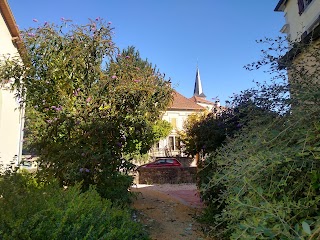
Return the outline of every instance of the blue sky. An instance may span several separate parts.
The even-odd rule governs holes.
[[[142,57],[157,65],[161,72],[171,79],[174,88],[186,97],[192,97],[196,72],[197,62],[199,67],[203,88],[208,100],[219,96],[222,105],[233,94],[254,86],[253,80],[261,82],[267,80],[271,77],[262,71],[246,71],[243,66],[260,58],[260,50],[264,47],[254,41],[266,37],[275,37],[280,35],[279,31],[284,23],[283,13],[273,12],[278,0],[248,0],[244,1],[234,0],[227,1],[209,0],[93,0],[89,1],[79,0],[56,0],[52,1],[42,0],[23,1],[15,0],[8,0],[9,4],[20,29],[24,29],[37,24],[32,21],[35,17],[41,23],[46,21],[51,22],[60,22],[60,18],[72,19],[76,23],[86,23],[88,18],[102,17],[107,21],[111,21],[115,32],[114,42],[121,48],[133,45],[139,50]]]

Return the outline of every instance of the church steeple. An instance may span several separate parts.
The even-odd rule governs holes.
[[[192,96],[201,97],[205,98],[206,96],[203,92],[200,76],[199,68],[197,66],[196,76],[194,90],[194,95]]]

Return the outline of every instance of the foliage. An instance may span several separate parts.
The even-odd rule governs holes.
[[[142,60],[138,52],[133,47],[129,47],[125,50],[113,60],[109,64],[107,70],[113,80],[108,86],[113,96],[117,96],[110,105],[114,108],[114,112],[116,112],[118,117],[117,121],[121,123],[121,127],[126,130],[126,145],[124,148],[124,153],[131,153],[138,152],[142,154],[147,152],[151,147],[155,143],[161,138],[167,136],[170,131],[169,127],[164,121],[160,120],[161,112],[166,110],[168,105],[172,100],[172,90],[169,83],[163,79],[162,74],[146,60]]]
[[[75,25],[64,19],[61,25],[47,24],[34,28],[29,29],[22,33],[26,52],[22,56],[24,64],[18,59],[11,57],[2,62],[0,70],[1,79],[10,79],[14,82],[13,87],[17,89],[21,103],[26,105],[26,144],[31,151],[40,156],[40,165],[42,177],[54,177],[58,179],[61,186],[70,186],[82,180],[84,190],[88,189],[91,184],[96,185],[100,194],[115,201],[120,200],[128,200],[128,188],[132,182],[132,178],[126,174],[135,166],[123,157],[128,154],[145,153],[161,135],[161,131],[157,130],[162,126],[159,120],[161,113],[171,101],[172,91],[171,87],[161,74],[146,60],[142,60],[138,52],[132,47],[117,55],[117,49],[112,40],[112,28],[102,20],[98,18],[83,26]]]
[[[203,171],[207,171],[200,183],[202,196],[208,207],[203,218],[209,225],[212,234],[226,239],[314,239],[318,237],[320,232],[319,210],[319,181],[320,172],[319,137],[320,123],[318,117],[320,113],[319,105],[320,101],[319,70],[319,45],[315,44],[311,46],[297,46],[300,54],[286,65],[290,78],[288,83],[278,81],[260,85],[258,89],[247,90],[233,98],[234,107],[247,102],[252,107],[246,108],[246,123],[240,131],[232,138],[228,139],[224,145],[208,157]],[[271,70],[276,70],[275,78],[287,80],[282,70],[276,67],[282,56],[274,57],[265,51],[267,57],[258,64],[252,64],[259,67],[266,63],[271,64]],[[280,52],[277,48],[278,39],[270,48],[271,51]]]
[[[217,115],[214,113],[200,113],[196,114],[190,114],[184,124],[184,130],[180,132],[180,138],[185,147],[184,152],[188,154],[193,156],[201,152],[205,154],[212,151],[224,141],[225,137],[223,132],[223,128],[220,128],[219,123],[217,119]]]
[[[1,213],[0,218],[0,239],[111,239],[149,239],[143,230],[141,225],[135,222],[131,219],[130,212],[113,206],[110,201],[100,197],[95,188],[91,187],[85,193],[81,193],[79,184],[65,189],[60,188],[57,183],[45,184],[28,174],[13,174],[0,177],[0,209]]]
[[[212,112],[198,113],[189,115],[187,119],[184,124],[184,130],[179,132],[181,140],[185,146],[185,153],[193,156],[201,152],[205,155],[214,151],[223,144],[227,137],[231,137],[241,128],[244,123],[244,115],[245,117],[244,109],[247,109],[248,102],[247,104],[239,104],[236,108],[215,107]]]
[[[200,144],[197,145],[196,139],[198,130],[199,122],[200,124],[201,120],[205,118],[205,113],[193,113],[195,114],[190,114],[184,122],[183,127],[183,131],[182,129],[179,133],[180,140],[183,144],[185,149],[183,150],[186,154],[194,156],[196,154],[200,152],[203,147],[204,146],[199,146]]]

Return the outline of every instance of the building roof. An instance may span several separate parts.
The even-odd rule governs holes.
[[[197,104],[192,100],[185,97],[176,91],[174,91],[173,94],[173,100],[172,105],[168,108],[169,112],[171,110],[187,110],[202,111],[206,109]]]
[[[203,92],[200,76],[200,73],[198,68],[197,66],[196,76],[194,90],[194,96],[203,97],[205,98],[206,97],[204,93]]]
[[[189,99],[196,103],[202,103],[212,105],[216,105],[216,103],[205,99],[206,98],[195,96],[194,96]]]
[[[277,5],[274,10],[275,11],[284,11],[285,4],[286,4],[288,0],[279,0],[279,1]]]
[[[11,35],[13,43],[16,44],[18,50],[21,56],[21,52],[24,48],[23,47],[23,43],[20,36],[19,31],[13,15],[10,8],[8,3],[7,0],[0,0],[0,12],[4,20]]]

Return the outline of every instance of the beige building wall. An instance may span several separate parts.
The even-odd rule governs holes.
[[[308,34],[314,28],[313,24],[319,19],[320,13],[320,0],[313,0],[304,10],[300,16],[299,11],[297,0],[288,0],[285,5],[284,12],[286,21],[286,25],[284,26],[283,31],[288,34],[289,38],[293,41],[301,41],[301,36],[306,30]]]
[[[299,13],[298,0],[280,0],[276,8],[276,10],[284,12],[286,23],[282,29],[282,32],[287,33],[290,40],[297,43],[302,43],[294,46],[294,49],[288,52],[288,69],[288,78],[291,83],[297,82],[298,86],[301,81],[307,82],[310,80],[313,82],[319,82],[317,74],[319,72],[320,64],[319,49],[320,51],[320,41],[317,37],[320,21],[320,0],[312,0],[308,5],[306,0],[302,0],[306,3],[303,12]],[[302,34],[306,34],[303,37]]]
[[[311,75],[318,75],[316,76],[314,77],[319,77],[318,74],[320,69],[320,39],[317,39],[310,44],[306,46],[302,46],[302,50],[300,54],[295,57],[293,63],[293,70],[298,74],[310,76]]]
[[[5,88],[1,88],[0,91],[0,161],[4,164],[8,164],[12,161],[14,156],[19,154],[20,122],[20,113],[16,99],[14,97],[14,93]],[[0,52],[1,60],[3,55],[9,55],[13,56],[18,54],[18,52],[12,41],[11,35],[4,20],[1,14],[0,23]]]
[[[311,93],[319,90],[320,76],[319,74],[320,70],[320,39],[317,39],[307,46],[304,46],[300,54],[295,57],[291,63],[288,69],[288,78],[291,85],[291,95],[295,97],[294,89],[298,89],[298,90],[302,95],[307,93]]]

